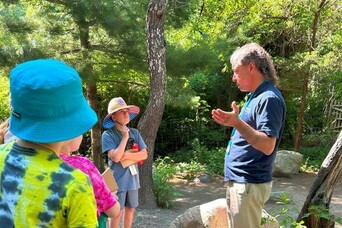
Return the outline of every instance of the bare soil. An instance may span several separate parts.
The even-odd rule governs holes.
[[[177,191],[182,194],[180,197],[176,198],[175,207],[174,209],[144,209],[138,208],[133,227],[142,228],[164,228],[169,227],[173,220],[191,207],[212,201],[219,198],[225,198],[226,187],[222,177],[213,179],[210,183],[198,183],[190,182],[180,179],[174,179],[171,181],[174,185]],[[272,192],[286,192],[291,200],[291,204],[288,208],[289,210],[287,214],[293,218],[296,219],[300,211],[315,178],[316,174],[312,173],[300,173],[291,177],[292,178],[274,177],[273,180],[273,187]],[[342,217],[342,180],[341,178],[335,186],[334,192],[330,204],[330,212],[337,217]],[[268,213],[274,216],[279,214],[283,207],[282,205],[270,201],[266,203],[265,209]],[[342,226],[338,224],[334,227],[342,228]]]

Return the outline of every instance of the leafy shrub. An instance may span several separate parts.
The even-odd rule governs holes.
[[[289,215],[290,208],[294,209],[298,211],[298,210],[295,206],[291,204],[291,200],[289,196],[288,196],[286,192],[283,192],[278,198],[277,204],[283,205],[282,206],[282,210],[276,215],[273,217],[276,218],[279,222],[280,228],[289,228],[287,227],[294,228],[305,228],[304,221],[297,222],[296,219]],[[261,220],[261,225],[265,224],[267,222],[267,218],[265,218]]]
[[[224,168],[225,152],[225,148],[217,148],[209,151],[209,155],[210,155],[206,165],[207,165],[208,172],[212,172],[214,174],[222,176],[224,175]]]
[[[305,171],[318,171],[322,163],[329,152],[330,148],[331,147],[322,146],[324,147],[303,147],[300,152],[303,154],[303,159],[301,160],[305,163],[303,163],[301,169]]]
[[[177,173],[187,180],[192,180],[199,175],[205,172],[205,165],[201,165],[201,164],[195,161],[191,161],[190,163],[177,163],[176,166]]]
[[[318,132],[314,132],[309,134],[305,134],[303,135],[302,144],[303,147],[328,147],[330,148],[334,143],[337,137],[337,134],[333,132],[326,131],[320,132],[322,131]]]
[[[194,156],[193,154],[193,150],[189,150],[189,149],[184,148],[179,150],[178,150],[170,155],[175,163],[185,162],[186,163],[190,163]]]
[[[0,89],[1,87],[0,94],[0,123],[4,120],[8,118],[10,114],[9,95],[9,82],[8,78],[3,75],[0,75]]]
[[[166,208],[172,208],[174,205],[174,199],[179,196],[180,196],[180,193],[176,192],[175,188],[174,187],[169,181],[171,179],[175,176],[176,172],[176,168],[174,165],[173,160],[168,157],[162,158],[164,159],[159,158],[154,162],[153,173],[152,171],[153,183],[153,190],[157,200],[157,204],[159,207]]]
[[[179,162],[186,163],[190,164],[196,162],[204,166],[206,170],[205,169],[205,173],[212,175],[223,175],[224,162],[225,150],[224,148],[215,148],[210,150],[204,145],[196,138],[190,144],[190,149],[186,150],[186,149],[179,150],[172,155],[172,157],[176,163],[181,163]]]
[[[206,173],[210,175],[223,175],[224,157],[224,149],[217,149],[210,151],[196,139],[191,142],[191,150],[180,150],[173,154],[172,159],[168,156],[156,159],[154,163],[153,176],[153,190],[157,199],[157,204],[159,207],[172,208],[174,199],[180,195],[169,181],[177,174],[179,174],[184,178],[191,181],[201,174]]]
[[[309,158],[304,159],[303,157],[302,163],[300,169],[300,171],[310,173],[319,171],[320,166],[317,164],[312,164],[309,160]]]
[[[342,222],[341,218],[337,218],[329,212],[329,209],[322,205],[317,205],[313,204],[311,205],[310,205],[308,209],[309,213],[305,214],[304,217],[309,217],[307,216],[311,215],[328,220],[337,222],[342,225],[341,220]]]

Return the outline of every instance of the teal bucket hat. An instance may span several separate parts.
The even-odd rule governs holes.
[[[78,73],[75,69],[60,61],[51,59],[40,59],[25,62],[12,69],[10,73],[10,89],[12,109],[10,120],[10,131],[18,138],[28,141],[42,143],[50,143],[68,140],[80,136],[89,130],[97,121],[97,115],[89,105],[83,94],[82,83]]]

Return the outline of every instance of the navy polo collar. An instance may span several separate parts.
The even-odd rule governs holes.
[[[266,88],[273,85],[271,82],[264,80],[257,88],[253,93],[249,93],[248,96],[253,95],[253,97],[257,96],[264,91],[265,91]]]

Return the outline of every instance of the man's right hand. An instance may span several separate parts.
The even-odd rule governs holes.
[[[232,109],[234,109],[230,112],[227,112],[220,109],[213,109],[212,112],[212,117],[214,120],[216,122],[221,125],[225,126],[234,127],[238,120],[239,110],[239,109],[235,101],[233,101],[231,105]]]

